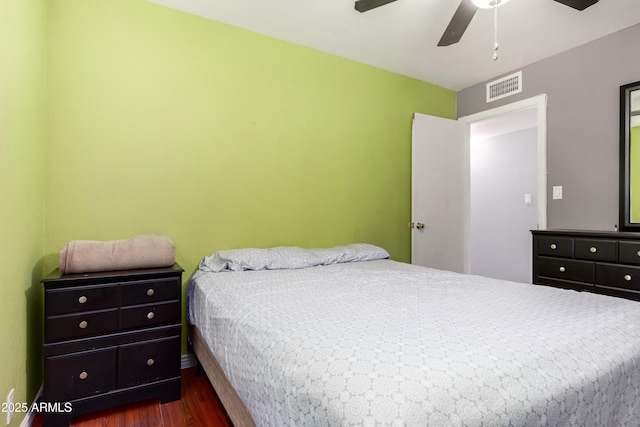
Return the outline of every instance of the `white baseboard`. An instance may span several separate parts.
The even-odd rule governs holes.
[[[25,417],[22,421],[20,425],[20,427],[31,427],[31,426],[35,420],[37,413],[36,411],[31,411],[30,409],[30,411],[26,413]],[[31,406],[38,401],[41,396],[43,391],[43,387],[41,386],[37,393]]]
[[[181,357],[181,369],[192,368],[190,367],[195,367],[197,363],[197,359],[193,353],[186,353],[188,354],[183,354]]]

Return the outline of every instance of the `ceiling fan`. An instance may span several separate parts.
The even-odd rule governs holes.
[[[437,46],[448,46],[459,42],[462,36],[479,8],[492,8],[504,3],[509,0],[461,0],[461,2],[444,32]],[[355,9],[360,12],[365,12],[392,2],[397,0],[355,0]],[[583,10],[598,2],[600,0],[553,0],[559,3],[563,4],[577,10]]]

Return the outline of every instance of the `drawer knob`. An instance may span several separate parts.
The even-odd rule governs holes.
[[[85,296],[81,296],[78,298],[78,302],[81,304],[83,304],[87,302],[87,297]]]
[[[147,318],[151,320],[152,319],[156,316],[155,315],[153,312],[150,312],[147,314]]]
[[[624,276],[624,280],[627,281],[631,281],[632,277],[632,276],[628,274]]]
[[[591,248],[590,246],[590,251],[591,253],[595,253],[597,252],[597,248],[592,246]]]
[[[551,249],[554,250],[558,247],[557,246],[555,243],[552,243],[550,246]]]
[[[638,251],[637,254],[640,258],[640,251]]]
[[[148,366],[150,366],[154,365],[155,362],[154,359],[150,358],[151,359],[148,359],[146,363],[147,363]]]
[[[84,329],[88,327],[88,322],[86,321],[81,321],[79,324],[79,328],[82,329]]]
[[[147,290],[146,294],[149,296],[153,296],[155,292],[154,289],[151,288]]]
[[[84,371],[79,374],[79,378],[82,380],[86,380],[84,379],[88,378],[88,373],[85,371]]]
[[[566,271],[565,267],[563,266],[562,265],[559,269],[559,271],[563,273],[564,272]]]

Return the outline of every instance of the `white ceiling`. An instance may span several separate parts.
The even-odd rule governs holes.
[[[448,47],[436,47],[437,43],[459,4],[459,0],[400,0],[364,13],[354,11],[354,0],[148,0],[156,3],[343,57],[428,82],[457,91],[636,24],[640,23],[640,0],[603,0],[583,11],[577,11],[552,0],[513,0],[498,8],[498,23],[499,59],[493,62],[493,9],[479,9],[460,42]]]

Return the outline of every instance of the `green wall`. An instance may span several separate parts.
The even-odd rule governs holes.
[[[65,241],[76,239],[113,240],[156,231],[170,235],[176,243],[178,261],[190,276],[203,256],[224,248],[297,245],[311,248],[367,241],[387,248],[396,260],[410,260],[410,159],[411,115],[414,111],[455,118],[455,92],[344,59],[139,0],[49,0],[48,45],[48,129],[45,197],[45,274],[56,267],[58,253]]]
[[[15,389],[14,402],[31,403],[41,383],[41,342],[42,338],[41,317],[41,289],[39,283],[42,274],[43,236],[43,205],[44,149],[46,116],[45,93],[45,39],[46,17],[44,0],[0,1],[0,184],[0,257],[3,267],[0,271],[0,293],[3,297],[0,312],[0,342],[3,346],[0,355],[0,402],[4,402],[11,388]],[[11,425],[19,425],[25,414],[16,413]],[[5,424],[5,413],[1,412],[1,424]]]
[[[41,383],[42,303],[41,277],[57,267],[59,251],[65,241],[76,239],[118,239],[151,232],[167,233],[176,241],[178,260],[191,275],[202,257],[222,248],[286,245],[327,246],[366,241],[386,247],[395,259],[408,261],[410,256],[410,154],[411,112],[455,118],[455,93],[430,84],[138,0],[9,0],[0,2],[0,124],[0,256],[5,267],[0,274],[3,303],[0,337],[5,349],[0,357],[0,402],[15,387],[15,402],[31,402]],[[23,415],[18,413],[11,424],[18,425]]]

